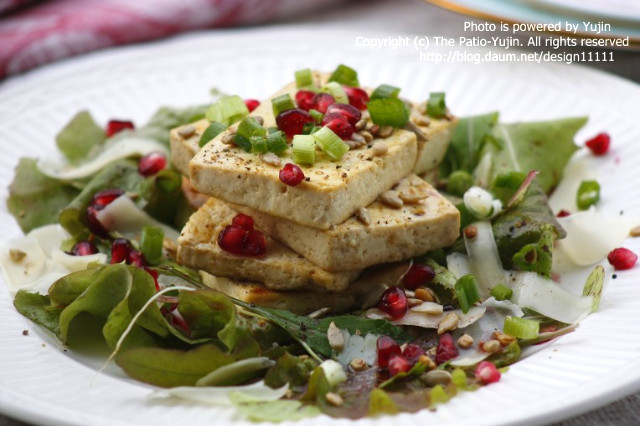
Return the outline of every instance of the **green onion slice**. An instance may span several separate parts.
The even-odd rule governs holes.
[[[199,147],[202,147],[212,140],[222,132],[227,129],[227,125],[219,122],[213,121],[207,128],[203,133],[199,141]]]
[[[400,88],[386,84],[382,84],[375,89],[372,93],[370,99],[373,100],[378,99],[397,98],[400,91]]]
[[[341,64],[336,69],[331,75],[328,80],[330,82],[336,82],[340,84],[352,87],[358,87],[359,85],[358,77],[357,72],[353,69],[345,65]]]
[[[315,143],[313,135],[294,135],[293,142],[292,140],[293,157],[294,162],[298,164],[304,164],[313,165],[315,162]]]
[[[231,96],[225,96],[220,98],[220,99],[210,106],[205,115],[208,120],[214,122],[214,121],[229,125],[238,121],[250,113],[249,112],[242,98],[236,95]]]
[[[286,142],[286,138],[284,135],[284,133],[278,130],[274,132],[269,133],[266,138],[267,150],[276,154],[279,154],[285,151],[289,148],[288,144]]]
[[[532,320],[516,317],[506,317],[505,320],[503,330],[506,334],[522,339],[532,339],[538,337],[539,331],[539,322]]]
[[[437,119],[445,116],[446,114],[445,92],[431,92],[427,103],[426,114]]]
[[[398,128],[402,128],[408,123],[410,112],[404,102],[399,99],[389,98],[384,99],[378,99],[371,101],[366,105],[373,123],[379,125],[389,125]]]
[[[499,301],[506,300],[510,299],[513,294],[513,290],[504,284],[501,283],[491,288],[490,293],[495,299]]]
[[[320,111],[313,109],[311,109],[308,111],[316,123],[321,123],[323,118],[324,118],[324,113],[323,115]]]
[[[335,82],[328,82],[322,90],[332,95],[335,99],[336,103],[349,104],[348,95],[347,97],[346,93],[343,88],[339,83]]]
[[[271,100],[274,116],[278,117],[277,116],[284,111],[296,108],[294,103],[289,94],[283,94],[276,97]]]
[[[313,134],[315,141],[322,150],[334,161],[339,161],[343,156],[350,149],[348,145],[327,126],[321,128]]]
[[[588,181],[582,181],[578,189],[577,196],[577,205],[580,210],[586,210],[590,207],[598,202],[600,198],[600,186],[598,182],[594,180],[590,180]]]
[[[311,69],[305,69],[299,70],[295,72],[295,76],[296,86],[298,89],[305,88],[309,86],[313,86],[313,79]]]
[[[266,136],[266,130],[254,117],[248,116],[243,119],[238,126],[236,134],[248,140],[254,136]]]
[[[252,146],[250,139],[244,137],[237,133],[233,136],[233,141],[235,145],[243,149],[247,152],[251,152]]]
[[[251,148],[251,152],[257,154],[259,154],[267,152],[268,148],[265,137],[257,135],[258,136],[253,136],[250,138]]]
[[[164,233],[161,228],[152,226],[144,226],[141,235],[140,248],[146,261],[153,265],[158,264],[162,256],[162,252],[164,239]]]
[[[455,285],[455,289],[460,307],[463,313],[467,313],[472,305],[481,299],[477,282],[475,277],[471,274],[467,274],[458,279]]]

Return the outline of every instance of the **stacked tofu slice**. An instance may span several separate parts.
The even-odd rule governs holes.
[[[289,186],[279,180],[279,171],[285,163],[294,162],[286,151],[277,162],[245,151],[229,143],[229,135],[237,126],[232,126],[200,149],[198,142],[209,122],[203,120],[171,131],[172,161],[197,191],[211,197],[189,220],[178,242],[178,262],[207,272],[205,282],[214,288],[252,303],[306,313],[326,306],[335,312],[374,303],[387,285],[393,285],[406,270],[406,263],[397,263],[432,250],[447,246],[457,240],[459,228],[459,211],[418,175],[435,167],[443,157],[456,123],[454,118],[433,120],[414,112],[414,131],[395,129],[385,137],[377,136],[366,145],[349,150],[339,161],[333,161],[319,151],[313,166],[301,166],[306,179],[296,186]],[[218,236],[238,212],[252,216],[256,229],[264,233],[267,243],[266,253],[259,257],[236,256],[223,250],[217,244]],[[277,126],[269,98],[250,114],[263,119],[265,128]],[[294,98],[296,90],[293,84],[283,88],[271,98],[287,92]]]

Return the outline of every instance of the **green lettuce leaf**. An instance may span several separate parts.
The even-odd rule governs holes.
[[[116,358],[116,362],[128,375],[137,380],[154,385],[163,387],[186,386],[194,386],[198,380],[221,366],[230,364],[234,361],[232,357],[226,354],[219,348],[212,344],[204,344],[194,349],[186,351],[171,349],[141,347],[130,349],[119,354]]]
[[[578,148],[573,141],[575,134],[587,121],[587,117],[576,117],[548,121],[507,124],[497,124],[493,129],[492,135],[500,142],[499,146],[495,144],[484,144],[480,155],[480,159],[486,155],[491,156],[492,164],[489,182],[501,174],[513,171],[525,173],[534,170],[540,171],[537,180],[544,192],[548,193],[557,185],[561,178],[565,167],[572,155]]]
[[[58,335],[59,327],[59,319],[62,308],[51,305],[49,297],[45,295],[41,295],[37,293],[31,293],[21,290],[15,296],[13,303],[17,311],[21,314],[37,324]]]
[[[318,407],[310,405],[305,405],[299,401],[293,400],[278,400],[274,401],[245,403],[236,403],[235,406],[238,411],[246,416],[248,420],[255,422],[272,422],[295,421],[319,415],[321,412]]]
[[[132,134],[138,136],[152,139],[162,143],[169,149],[169,133],[171,129],[204,118],[208,105],[180,108],[162,107],[154,114],[146,125],[137,129],[132,132],[124,132],[115,136],[114,139],[127,136]]]
[[[7,200],[8,211],[13,215],[22,231],[26,233],[35,228],[49,224],[56,223],[60,212],[79,194],[80,190],[69,184],[52,179],[44,175],[38,170],[36,160],[28,158],[21,158],[16,168],[14,178],[9,187],[9,196]]]
[[[67,158],[71,162],[76,162],[86,158],[93,149],[103,143],[106,139],[104,130],[100,126],[96,124],[89,112],[85,111],[81,111],[75,115],[72,119],[61,131],[56,137],[56,143],[59,149]]]

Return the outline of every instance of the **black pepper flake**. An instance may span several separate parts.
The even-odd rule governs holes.
[[[617,274],[613,274],[612,277],[612,279],[616,279],[617,278]]]
[[[348,175],[346,174],[348,173],[343,172],[341,175],[342,178],[345,179],[346,179]]]
[[[338,170],[339,169],[343,167],[340,165],[336,165],[336,169]]]
[[[310,177],[306,177],[305,180],[306,182],[310,182],[311,180],[311,178]]]
[[[28,336],[29,334],[29,330],[26,330],[26,329],[22,331],[22,335],[24,336]]]

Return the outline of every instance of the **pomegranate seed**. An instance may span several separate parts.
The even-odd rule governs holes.
[[[344,140],[349,139],[355,130],[346,117],[340,113],[334,112],[325,115],[322,121],[322,125],[330,128],[333,132]]]
[[[420,286],[431,282],[435,277],[435,273],[433,269],[429,266],[417,263],[412,265],[408,272],[405,275],[403,279],[404,285],[407,288],[413,290]]]
[[[327,110],[327,115],[335,112],[342,114],[348,121],[353,127],[361,119],[362,115],[360,111],[356,108],[351,105],[347,104],[336,103],[329,106]]]
[[[297,134],[301,134],[306,123],[314,123],[313,117],[305,110],[298,108],[291,109],[281,112],[276,118],[276,122],[279,129],[281,130],[290,138]]]
[[[97,215],[98,211],[104,207],[97,206],[99,207],[89,206],[86,212],[86,219],[90,232],[96,235],[100,236],[104,238],[109,234],[100,221],[98,220]]]
[[[414,344],[407,344],[402,352],[402,356],[413,364],[413,363],[417,362],[418,358],[426,352],[419,346]]]
[[[475,371],[475,376],[481,383],[486,384],[494,383],[499,381],[501,377],[501,374],[498,370],[494,364],[489,361],[482,361],[476,366]]]
[[[638,257],[635,253],[625,248],[616,248],[608,254],[607,258],[610,264],[617,270],[625,270],[630,269],[634,266],[637,261]]]
[[[589,140],[585,144],[591,151],[594,155],[599,156],[605,155],[608,151],[610,146],[610,138],[609,134],[605,133],[601,133]]]
[[[378,306],[379,309],[394,319],[402,318],[408,310],[408,303],[405,292],[402,288],[396,286],[392,286],[383,293],[380,299]]]
[[[299,90],[295,96],[296,103],[299,108],[308,111],[314,108],[315,104],[314,103],[314,98],[316,94],[312,91],[306,90]]]
[[[92,199],[91,205],[96,207],[105,207],[117,198],[124,194],[123,190],[116,188],[112,188],[97,192]],[[99,211],[102,208],[98,208]]]
[[[263,255],[266,251],[266,239],[263,233],[256,230],[248,229],[243,226],[233,225],[229,225],[222,230],[218,236],[218,244],[223,250],[235,255],[254,257]]]
[[[335,98],[331,95],[327,93],[319,93],[314,96],[313,102],[314,106],[313,108],[317,110],[323,114],[325,114],[329,106],[335,103]]]
[[[133,249],[131,243],[126,239],[122,238],[118,238],[113,241],[111,247],[111,264],[120,263],[128,260],[131,252]]]
[[[400,346],[389,336],[382,336],[377,339],[376,347],[377,351],[377,365],[380,367],[386,367],[389,365],[389,361],[392,356],[401,354]]]
[[[458,356],[458,351],[455,345],[453,338],[448,332],[440,336],[436,352],[435,362],[439,365]]]
[[[242,255],[247,256],[254,257],[263,255],[266,251],[266,239],[263,233],[257,230],[250,230],[245,237],[243,241],[242,248]]]
[[[146,259],[145,259],[143,253],[137,250],[131,250],[127,258],[127,264],[129,264],[133,265],[137,267],[143,267],[147,265]]]
[[[105,132],[107,137],[110,137],[126,129],[134,129],[134,125],[131,121],[121,120],[110,120],[107,125],[106,131]]]
[[[369,101],[369,97],[366,91],[360,88],[345,86],[343,88],[348,97],[350,104],[359,110],[365,110]]]
[[[250,112],[254,111],[260,104],[260,101],[259,101],[255,99],[245,99],[244,102],[246,106],[249,111]]]
[[[411,368],[412,364],[406,359],[401,355],[393,355],[389,360],[388,365],[390,376],[394,376],[402,372],[408,372]]]
[[[160,286],[158,282],[158,272],[145,266],[143,269],[145,271],[153,278],[156,291],[160,291],[161,290]]]
[[[72,254],[76,256],[83,256],[90,255],[98,253],[97,247],[92,243],[88,241],[79,241],[73,246],[72,250]]]
[[[254,221],[252,217],[241,213],[238,213],[232,220],[232,225],[235,225],[243,227],[249,229],[253,229],[254,225]]]
[[[295,186],[302,182],[305,177],[303,172],[300,167],[294,164],[290,163],[286,163],[279,173],[279,179],[287,185],[291,186]]]
[[[572,214],[569,211],[562,209],[557,213],[556,217],[558,217],[558,218],[570,216]]]
[[[242,226],[230,225],[232,226],[227,226],[219,233],[217,242],[221,249],[235,255],[242,255],[242,244],[245,237],[249,230]]]
[[[141,175],[148,177],[156,174],[165,168],[167,163],[166,157],[162,153],[158,152],[152,152],[140,158],[138,166],[138,170]]]

